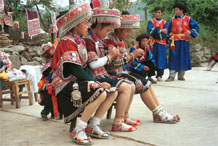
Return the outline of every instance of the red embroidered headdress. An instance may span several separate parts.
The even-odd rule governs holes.
[[[138,14],[134,15],[121,15],[120,17],[121,21],[121,25],[119,29],[126,28],[140,28],[140,15],[136,15]]]
[[[83,3],[79,4],[76,4],[64,15],[60,17],[57,21],[57,26],[59,31],[58,38],[59,38],[63,37],[66,33],[74,27],[76,26],[80,23],[87,19],[91,18],[91,15],[92,13],[90,5],[87,3]]]
[[[112,9],[106,8],[110,5],[103,5],[103,2],[99,2],[97,6],[97,4],[94,5],[94,2],[93,4],[94,9],[91,11],[93,11],[92,18],[90,22],[91,23],[93,24],[97,22],[98,23],[109,23],[113,24],[114,28],[119,28],[120,26],[120,11],[116,9]],[[94,6],[96,5],[96,7],[94,7]]]

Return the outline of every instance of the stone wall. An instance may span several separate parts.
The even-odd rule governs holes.
[[[211,57],[213,53],[213,52],[210,51],[212,50],[206,47],[203,47],[199,44],[195,44],[191,46],[190,45],[191,58],[192,66],[199,66],[203,63],[208,62],[208,61]]]
[[[12,68],[16,68],[19,69],[21,65],[41,65],[45,63],[45,61],[40,55],[41,46],[24,46],[20,44],[21,45],[6,46],[8,47],[1,48],[0,46],[0,50],[10,55],[9,59],[10,58],[12,62]]]

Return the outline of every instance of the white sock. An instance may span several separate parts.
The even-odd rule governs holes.
[[[104,133],[99,126],[101,121],[100,119],[96,117],[92,117],[90,120],[88,127],[89,127],[93,128],[93,132],[99,134],[104,134]]]
[[[154,109],[152,111],[154,114],[159,112],[161,109],[161,105],[158,106]]]
[[[101,119],[100,119],[96,117],[92,117],[89,121],[89,126],[93,128],[94,127],[98,125],[100,125]]]
[[[87,123],[81,120],[77,120],[77,121],[75,129],[77,133],[77,138],[83,139],[87,139],[87,136],[85,132],[85,128],[87,127]]]
[[[152,109],[153,114],[159,114],[159,116],[160,116],[162,120],[173,120],[173,115],[168,113],[167,110],[166,112],[162,105],[157,106],[153,111]]]

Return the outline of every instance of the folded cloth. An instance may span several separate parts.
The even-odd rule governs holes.
[[[26,77],[25,73],[20,70],[14,69],[12,70],[14,71],[9,71],[6,73],[9,79],[9,81],[23,80],[27,78]]]

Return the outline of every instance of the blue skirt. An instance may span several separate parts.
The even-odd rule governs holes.
[[[179,40],[180,41],[175,41],[175,50],[170,49],[169,54],[169,69],[172,70],[177,70],[175,71],[182,70],[191,70],[191,61],[189,45],[189,41],[185,41]],[[170,43],[171,45],[171,42]]]
[[[153,47],[153,53],[152,51],[153,55],[153,60],[155,60],[156,68],[159,69],[163,69],[167,68],[167,60],[166,55],[167,57],[167,52],[166,45],[158,44],[160,43],[155,43]]]

